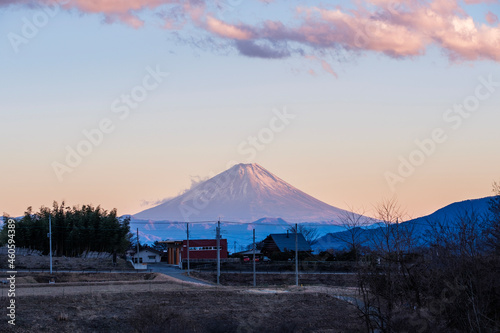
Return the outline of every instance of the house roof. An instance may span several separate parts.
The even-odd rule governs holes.
[[[286,234],[288,233],[284,233],[282,234],[271,234],[270,236],[273,240],[276,245],[280,250],[281,252],[285,252],[285,248],[288,251],[295,251],[295,233]],[[304,237],[302,233],[297,234],[298,245],[298,251],[310,251],[312,250],[309,244]]]
[[[150,247],[141,247],[139,252],[147,251],[161,255],[164,253],[162,252]]]
[[[244,255],[253,255],[253,250],[246,250],[248,251],[237,252],[237,254]],[[257,255],[261,255],[261,251],[260,250],[256,250],[255,253]]]

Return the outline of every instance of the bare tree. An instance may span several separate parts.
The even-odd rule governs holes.
[[[412,252],[416,246],[416,240],[414,236],[414,225],[407,223],[410,219],[407,213],[402,209],[397,200],[393,198],[382,202],[376,207],[376,218],[381,226],[372,234],[371,245],[376,252],[384,259],[390,262],[394,262],[394,255],[398,262],[402,254]]]
[[[495,195],[490,201],[490,214],[489,218],[487,222],[487,227],[485,231],[486,244],[496,255],[500,255],[500,183],[493,183],[493,191]]]
[[[482,211],[475,210],[473,206],[441,220],[430,221],[428,226],[419,226],[427,230],[425,248],[420,247],[415,229],[418,222],[410,220],[395,200],[387,200],[377,206],[377,217],[380,222],[380,228],[370,230],[369,246],[380,261],[373,264],[358,265],[358,285],[360,293],[360,301],[358,306],[365,320],[368,331],[395,332],[500,332],[500,282],[497,275],[500,270],[500,258],[497,247],[500,234],[498,226],[500,222],[500,196],[495,196],[490,203],[490,216],[486,217]],[[495,193],[500,194],[499,184],[494,184]]]
[[[431,251],[426,272],[427,278],[427,298],[439,305],[438,310],[434,315],[446,321],[450,327],[469,332],[491,332],[500,330],[500,310],[498,310],[498,304],[500,297],[497,273],[500,268],[499,258],[491,238],[495,225],[491,217],[486,217],[480,212],[471,207],[443,220],[430,221],[430,230],[427,236]],[[443,302],[442,290],[452,290],[454,302]],[[496,203],[494,198],[490,204],[490,210],[494,212]]]
[[[410,309],[420,304],[420,292],[413,265],[409,255],[414,252],[416,244],[413,233],[415,227],[407,222],[409,217],[394,198],[382,202],[376,206],[376,219],[379,224],[378,228],[369,231],[370,238],[368,244],[372,251],[372,255],[376,257],[375,264],[360,266],[358,277],[359,290],[363,300],[361,311],[371,331],[378,330],[384,332],[394,332],[399,330],[395,317],[400,313],[402,308],[411,305]]]
[[[297,232],[303,235],[305,239],[311,246],[317,243],[319,237],[319,233],[318,229],[310,226],[307,226],[307,224],[298,224],[298,228]],[[291,233],[295,233],[295,224],[288,229]]]
[[[368,240],[365,229],[372,221],[365,216],[365,210],[356,210],[350,207],[348,211],[343,212],[339,219],[340,224],[346,230],[332,234],[334,238],[346,244],[350,251],[354,256],[356,262],[357,262],[360,251],[364,243]]]

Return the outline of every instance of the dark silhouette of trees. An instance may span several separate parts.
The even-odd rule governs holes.
[[[158,241],[154,241],[153,245],[151,247],[156,250],[159,251],[163,252],[161,251],[167,250],[168,246],[166,243],[162,243]],[[134,243],[135,244],[137,244],[136,240]]]
[[[497,254],[495,255],[500,255],[500,183],[494,183],[493,190],[496,195],[490,201],[490,215],[488,218],[486,232],[485,230],[486,246],[493,252]]]
[[[308,224],[298,224],[298,229],[297,233],[302,234],[307,242],[312,246],[313,245],[317,243],[319,236],[319,232],[317,228],[309,226],[306,225]],[[291,233],[295,233],[296,232],[295,227],[295,225],[294,225],[288,229]]]
[[[335,233],[334,237],[338,240],[346,244],[350,254],[356,262],[363,246],[367,241],[365,229],[369,224],[374,222],[371,219],[364,216],[365,212],[364,211],[356,212],[356,210],[350,208],[348,211],[344,211],[339,218],[340,225],[346,230],[343,232]]]
[[[470,208],[444,219],[429,221],[423,239],[419,240],[414,223],[409,223],[395,201],[391,200],[384,202],[377,207],[377,218],[382,226],[370,232],[369,246],[371,253],[364,257],[372,260],[360,260],[357,266],[358,286],[360,297],[357,306],[365,320],[368,332],[500,332],[500,280],[498,279],[500,270],[500,187],[495,182],[494,189],[496,196],[491,199],[488,215]]]
[[[68,207],[61,203],[54,202],[52,209],[47,207],[41,207],[39,212],[34,213],[31,207],[27,209],[23,217],[16,221],[16,230],[15,241],[16,247],[22,247],[40,251],[45,254],[49,253],[49,243],[48,239],[49,227],[49,214],[52,222],[52,249],[55,256],[77,256],[89,251],[104,252],[123,252],[128,248],[130,240],[129,218],[118,218],[116,208],[108,212],[99,206],[85,205],[81,207]],[[7,237],[7,229],[5,223],[0,233],[0,243],[5,244]],[[10,217],[4,216],[4,222]]]
[[[404,222],[408,221],[408,217],[394,198],[382,202],[376,208],[376,216],[374,222],[378,223],[379,227],[370,231],[367,244],[371,251],[369,256],[370,260],[365,260],[358,263],[357,268],[358,286],[361,297],[361,301],[358,306],[366,323],[367,331],[400,332],[399,322],[400,313],[407,310],[420,305],[422,301],[421,288],[414,255],[417,248],[417,244],[414,233],[414,226]]]

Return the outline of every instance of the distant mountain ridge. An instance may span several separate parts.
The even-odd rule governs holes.
[[[238,164],[206,181],[199,184],[182,194],[166,202],[133,215],[135,219],[159,221],[194,221],[213,220],[219,218],[239,222],[252,222],[264,218],[278,218],[290,223],[313,222],[326,222],[330,224],[338,224],[338,218],[346,211],[327,204],[299,190],[257,164]]]
[[[429,222],[441,221],[445,222],[448,220],[453,219],[467,211],[471,212],[472,211],[479,214],[489,214],[490,200],[495,197],[493,196],[483,198],[466,200],[450,204],[440,209],[429,215],[410,220],[403,223],[413,225],[413,235],[418,239],[420,244],[425,244],[425,233],[431,229]],[[344,239],[348,239],[349,232],[343,231],[339,231],[341,232],[329,233],[319,238],[315,246],[314,246],[316,250],[336,249],[343,249],[346,247],[346,243],[341,240]],[[364,229],[359,233],[360,239],[364,242],[371,238],[374,232],[377,232],[377,228]]]

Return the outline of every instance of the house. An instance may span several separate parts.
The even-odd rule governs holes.
[[[264,255],[269,256],[275,253],[281,253],[294,252],[296,248],[295,239],[296,241],[295,233],[287,233],[289,232],[281,234],[271,234],[265,238],[263,247],[261,251]],[[298,233],[297,236],[297,246],[299,252],[308,252],[312,251],[310,244],[307,242],[302,233]]]
[[[149,247],[142,247],[139,251],[139,252],[134,254],[132,258],[133,263],[138,264],[156,263],[161,261],[161,258],[162,252],[161,252]]]
[[[238,256],[253,258],[253,256],[254,252],[252,248],[252,250],[248,250],[240,252],[235,253],[235,255],[240,255]],[[263,257],[263,253],[259,250],[256,249],[255,251],[255,255],[256,259],[261,259],[259,258]]]
[[[217,241],[214,239],[198,239],[194,240],[189,240],[189,259],[196,261],[212,261],[217,259]],[[220,259],[228,259],[227,243],[227,239],[220,239]],[[181,257],[183,261],[187,260],[187,240],[184,240],[182,244]]]

